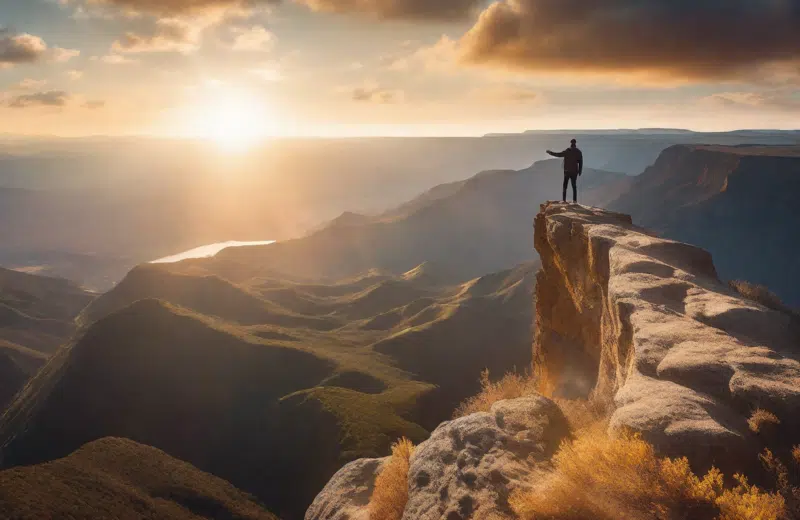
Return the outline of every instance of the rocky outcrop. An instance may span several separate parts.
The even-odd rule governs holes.
[[[656,231],[665,237],[699,246],[712,253],[717,270],[723,279],[741,279],[767,286],[789,304],[800,307],[800,243],[792,238],[800,225],[800,213],[797,209],[796,195],[800,187],[800,147],[758,146],[681,146],[665,149],[656,162],[634,180],[630,189],[606,207],[632,216],[637,224]]]
[[[375,481],[386,459],[361,459],[348,464],[337,473],[310,506],[305,516],[305,520],[370,520],[367,508],[375,485]]]
[[[633,225],[629,216],[576,205],[545,203],[535,222],[535,244],[544,265],[537,278],[537,336],[535,346],[535,367],[557,394],[613,398],[616,408],[611,421],[611,430],[629,429],[640,432],[665,455],[686,455],[699,467],[712,465],[739,470],[756,459],[763,442],[748,428],[747,421],[753,411],[761,407],[778,415],[786,442],[800,440],[800,422],[794,412],[800,404],[800,344],[793,317],[742,298],[719,281],[710,253],[693,246],[664,239]]]
[[[418,446],[411,459],[408,479],[409,499],[404,516],[404,520],[471,520],[509,517],[508,498],[513,491],[532,485],[562,441],[570,435],[567,421],[555,403],[541,396],[530,396],[524,398],[496,403],[489,413],[479,413],[442,424],[427,441]],[[383,460],[365,459],[346,466],[334,477],[308,510],[305,520],[369,520],[366,508]]]

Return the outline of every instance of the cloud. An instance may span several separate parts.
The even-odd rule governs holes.
[[[701,100],[726,107],[737,107],[763,109],[796,110],[800,110],[800,93],[793,89],[777,89],[758,92],[724,92],[713,94]]]
[[[56,47],[50,50],[50,55],[53,61],[60,63],[64,63],[69,61],[74,58],[79,56],[81,53],[79,50],[62,48],[60,47]]]
[[[121,38],[113,43],[112,50],[115,54],[124,53],[170,52],[177,52],[188,53],[199,49],[199,37],[202,27],[193,25],[183,20],[166,18],[158,20],[153,31],[146,34],[128,32]]]
[[[15,34],[6,29],[0,29],[0,67],[4,67],[27,63],[33,63],[40,60],[46,55],[48,48],[44,40],[40,37],[25,33]]]
[[[390,104],[402,102],[405,96],[403,91],[386,89],[374,84],[369,84],[364,86],[352,89],[350,93],[352,101],[385,104]]]
[[[73,69],[74,70],[69,70],[65,73],[67,74],[68,78],[74,81],[78,80],[82,78],[84,73],[82,71]]]
[[[482,4],[485,0],[294,0],[305,5],[314,10],[330,12],[363,14],[384,19],[441,20],[458,20],[465,19]]]
[[[771,63],[794,61],[800,52],[800,1],[791,0],[498,0],[485,9],[474,26],[460,41],[462,57],[466,62],[542,72],[619,74],[624,73],[703,80],[737,79],[746,72]]]
[[[194,15],[204,15],[210,13],[216,13],[228,11],[244,11],[260,5],[269,5],[279,3],[281,0],[84,0],[66,0],[75,3],[83,3],[115,7],[129,13],[146,13],[161,16]]]
[[[43,88],[47,84],[47,80],[36,80],[27,78],[12,87],[12,90],[20,90],[24,91],[37,90]]]
[[[473,90],[470,95],[471,100],[492,104],[529,104],[537,102],[541,100],[541,94],[537,91],[527,87],[514,85],[495,85]]]
[[[8,107],[15,108],[42,107],[65,107],[71,97],[67,92],[54,90],[27,94],[23,94],[12,97],[7,103]]]
[[[231,29],[234,35],[234,39],[232,49],[236,51],[267,51],[273,48],[275,39],[274,35],[262,26],[254,26],[247,28],[236,27]]]
[[[101,100],[91,100],[84,103],[83,107],[90,110],[98,110],[103,108],[106,106],[106,102]]]
[[[138,60],[129,58],[126,56],[119,54],[112,53],[101,57],[92,57],[90,61],[100,61],[106,64],[113,65],[122,65],[129,64],[138,63]]]

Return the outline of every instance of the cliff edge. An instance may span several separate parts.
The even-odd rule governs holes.
[[[788,442],[798,440],[800,421],[794,411],[800,403],[800,343],[796,318],[742,297],[719,280],[710,254],[698,247],[660,238],[634,224],[626,215],[575,205],[545,203],[535,221],[535,244],[544,265],[537,278],[537,334],[534,347],[536,370],[556,395],[613,400],[612,431],[627,429],[639,432],[663,454],[686,456],[698,467],[713,465],[740,470],[743,464],[755,463],[765,441],[749,428],[748,420],[758,408],[773,412],[781,421],[779,436]]]

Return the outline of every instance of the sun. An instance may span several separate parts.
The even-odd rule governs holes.
[[[222,150],[234,152],[245,151],[252,148],[262,141],[278,134],[277,115],[269,109],[265,99],[243,90],[213,84],[204,88],[201,94],[186,110],[188,126],[187,133],[192,137],[212,141]]]

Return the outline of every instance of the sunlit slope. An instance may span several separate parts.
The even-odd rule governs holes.
[[[13,469],[0,472],[0,517],[22,520],[39,520],[45,518],[123,518],[192,520],[198,518],[236,518],[242,520],[276,520],[275,516],[266,511],[254,498],[238,490],[223,480],[203,472],[189,464],[171,457],[162,451],[126,439],[106,438],[86,445],[65,458],[37,466]]]
[[[800,224],[797,195],[800,190],[800,147],[743,146],[739,147],[709,146],[675,146],[664,151],[655,164],[636,179],[630,190],[609,206],[613,210],[631,214],[637,223],[657,231],[666,237],[697,245],[712,253],[720,276],[725,280],[740,279],[767,286],[791,305],[800,307],[800,245],[795,238]]]
[[[329,284],[300,284],[257,277],[239,285],[212,275],[195,276],[175,273],[169,266],[151,266],[132,272],[126,281],[94,303],[82,316],[86,327],[82,337],[50,363],[12,405],[0,428],[5,466],[38,463],[64,456],[86,443],[107,436],[125,437],[153,446],[227,480],[264,501],[268,508],[285,519],[298,518],[330,476],[344,463],[355,458],[381,456],[398,437],[405,436],[421,442],[440,421],[448,419],[458,401],[476,392],[479,373],[488,366],[498,372],[530,363],[533,266],[461,284],[441,283],[438,267],[426,263],[398,277],[374,272]],[[407,356],[428,349],[434,354],[421,356],[416,365],[407,363]],[[438,374],[446,362],[446,374]]]
[[[560,161],[544,161],[522,171],[488,171],[462,182],[438,188],[380,217],[338,219],[325,228],[307,237],[263,247],[224,251],[215,258],[186,264],[203,268],[226,278],[237,280],[258,276],[315,280],[335,280],[358,275],[374,268],[399,275],[424,262],[434,262],[453,281],[463,281],[533,260],[530,223],[541,203],[560,196],[563,178]],[[581,179],[581,200],[588,204],[601,205],[617,197],[630,184],[630,177],[618,174],[588,169]]]

